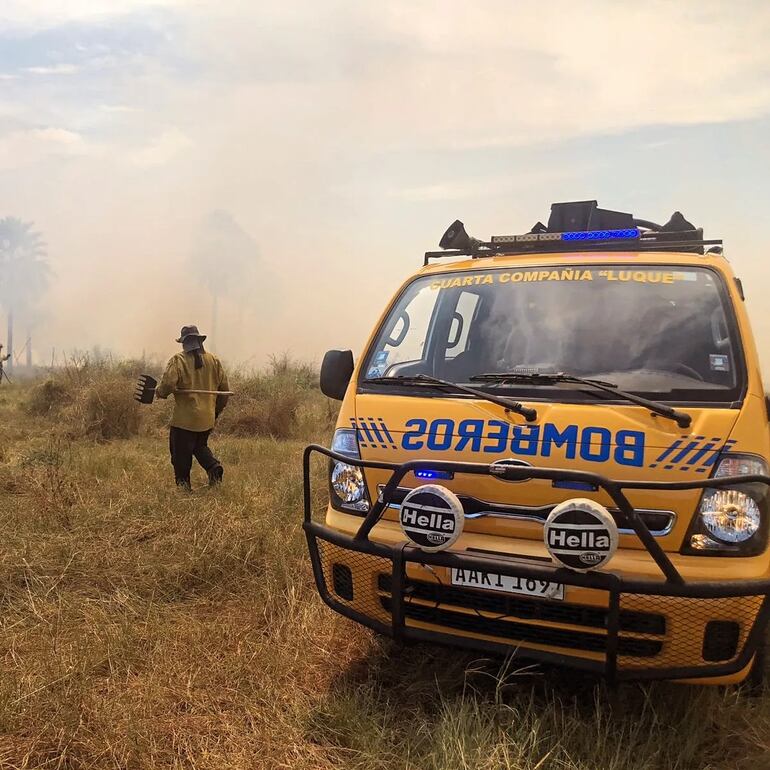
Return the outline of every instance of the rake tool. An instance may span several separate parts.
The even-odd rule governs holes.
[[[149,404],[153,403],[157,386],[157,380],[151,376],[143,374],[139,376],[134,395],[135,400],[144,404]],[[191,389],[175,391],[175,393],[181,393],[215,395],[225,395],[230,396],[235,394],[231,391],[222,391],[208,390]]]

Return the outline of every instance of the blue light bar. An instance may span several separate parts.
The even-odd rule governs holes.
[[[413,472],[417,478],[430,480],[433,479],[441,479],[450,480],[454,478],[454,474],[450,471],[430,470],[418,470]]]
[[[597,485],[591,483],[571,480],[555,480],[551,483],[553,488],[587,491],[597,491]]]
[[[519,235],[504,235],[491,237],[491,243],[495,245],[520,244],[528,244],[535,243],[545,245],[544,242],[559,241],[599,241],[622,240],[638,240],[641,235],[639,228],[627,228],[622,229],[544,233],[530,233]]]
[[[641,236],[638,228],[629,228],[627,229],[585,231],[565,232],[561,233],[562,240],[567,241],[596,240],[637,239]]]

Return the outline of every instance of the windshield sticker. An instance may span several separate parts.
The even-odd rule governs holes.
[[[413,418],[406,421],[403,432],[391,431],[381,417],[350,418],[361,448],[401,449],[410,452],[443,451],[470,451],[488,455],[513,455],[519,457],[555,457],[568,460],[580,459],[594,463],[614,462],[624,466],[658,468],[662,470],[693,470],[698,473],[705,473],[713,466],[721,452],[728,451],[737,442],[716,437],[681,435],[666,447],[647,450],[644,431],[624,429],[614,432],[602,426],[580,426],[572,424],[561,427],[547,422],[540,425],[514,425],[502,420],[465,419],[457,422],[448,418],[439,418],[429,421],[423,418]]]
[[[375,378],[382,377],[387,369],[387,361],[390,351],[385,350],[381,350],[374,355],[371,366],[367,371],[367,378],[371,379]]]
[[[713,371],[726,372],[730,372],[730,367],[729,356],[722,354],[710,354],[709,357],[710,369]]]
[[[502,284],[515,284],[523,282],[534,282],[555,281],[559,282],[582,281],[629,282],[645,284],[671,284],[679,280],[691,281],[697,279],[696,274],[661,270],[645,270],[611,269],[592,270],[579,268],[567,268],[565,269],[522,270],[516,271],[461,275],[433,280],[430,284],[430,290],[436,290],[467,287],[497,283]]]

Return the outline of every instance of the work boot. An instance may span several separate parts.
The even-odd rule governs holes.
[[[176,478],[176,485],[181,489],[188,492],[192,490],[191,483],[189,478]]]
[[[223,478],[224,469],[221,465],[217,465],[208,472],[209,486],[217,486],[222,482]]]

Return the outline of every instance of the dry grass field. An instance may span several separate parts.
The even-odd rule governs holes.
[[[564,670],[538,668],[429,646],[397,647],[325,609],[314,590],[301,529],[301,448],[310,440],[329,441],[335,408],[316,392],[312,370],[279,359],[268,374],[235,377],[238,393],[212,442],[226,465],[225,486],[210,492],[199,475],[192,495],[173,487],[163,428],[169,405],[140,408],[130,400],[131,380],[141,365],[93,363],[83,359],[48,378],[0,387],[0,768],[368,768],[409,770],[557,770],[770,769],[770,698],[749,698],[734,689],[625,685],[612,694],[599,681]]]

